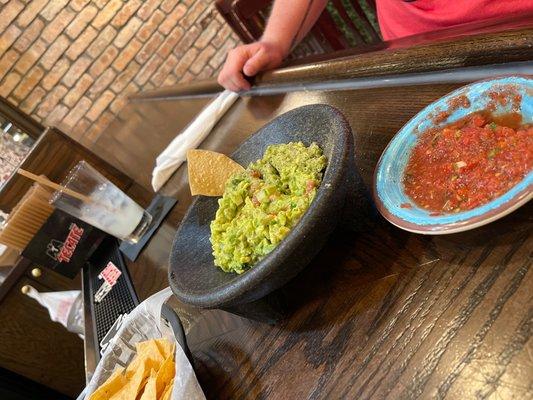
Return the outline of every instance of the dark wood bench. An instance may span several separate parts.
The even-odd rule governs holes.
[[[315,25],[301,44],[294,49],[291,55],[292,58],[299,58],[311,55],[324,54],[344,49],[365,47],[382,41],[377,23],[375,0],[331,0],[320,16]],[[217,0],[215,4],[218,11],[229,25],[244,43],[250,43],[259,39],[262,35],[269,15],[273,0]]]

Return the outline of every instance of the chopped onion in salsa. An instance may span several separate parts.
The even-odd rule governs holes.
[[[410,156],[404,173],[403,182],[406,194],[419,206],[430,211],[449,213],[469,210],[484,204],[502,195],[523,179],[533,169],[533,125],[519,125],[520,115],[512,114],[506,117],[496,117],[483,113],[475,113],[444,127],[431,129],[422,133]]]

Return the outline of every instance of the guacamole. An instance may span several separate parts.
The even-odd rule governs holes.
[[[302,142],[293,142],[285,144],[272,145],[267,148],[263,158],[249,165],[245,171],[234,174],[227,180],[223,197],[218,200],[219,208],[214,219],[211,223],[211,241],[216,265],[226,272],[243,273],[275,248],[306,211],[315,196],[322,179],[322,173],[326,166],[326,159],[318,145],[314,143],[307,147]]]

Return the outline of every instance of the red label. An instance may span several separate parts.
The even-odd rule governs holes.
[[[121,272],[112,262],[108,262],[107,266],[105,267],[99,275],[99,279],[104,279],[108,284],[112,286],[116,284],[117,281],[121,274]]]
[[[71,224],[69,233],[60,251],[57,256],[57,261],[62,262],[69,262],[83,234],[84,228],[78,227],[75,223]]]

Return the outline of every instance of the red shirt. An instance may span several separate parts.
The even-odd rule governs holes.
[[[384,40],[389,40],[424,32],[432,31],[464,23],[488,19],[513,13],[533,13],[533,0],[416,0],[412,1],[398,0],[377,0],[377,10],[379,23],[382,34]]]

